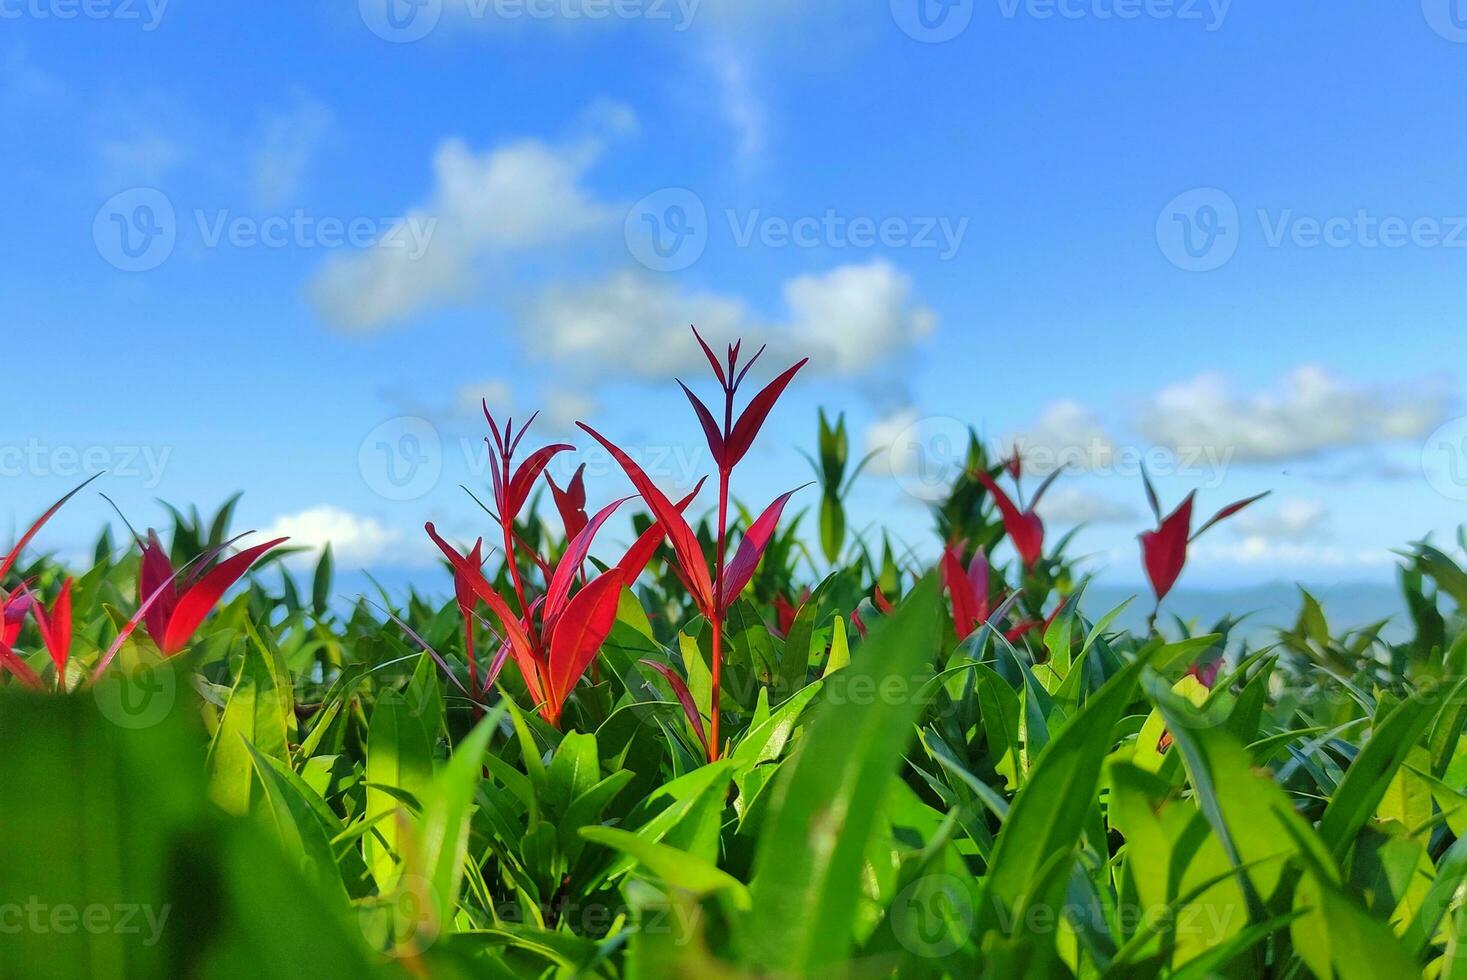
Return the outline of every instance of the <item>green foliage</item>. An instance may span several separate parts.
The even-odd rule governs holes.
[[[568,697],[560,726],[544,719],[514,666],[472,690],[465,637],[474,639],[481,679],[498,650],[492,629],[464,621],[455,602],[416,594],[343,600],[329,553],[307,568],[308,590],[273,568],[224,600],[181,655],[166,659],[144,630],[129,636],[94,682],[90,675],[138,607],[138,559],[101,542],[94,567],[74,575],[73,659],[59,675],[31,618],[12,644],[22,667],[0,675],[0,977],[562,977],[1045,976],[1130,977],[1459,975],[1467,917],[1467,755],[1459,751],[1467,717],[1467,577],[1448,552],[1422,542],[1406,552],[1401,579],[1411,632],[1389,643],[1378,626],[1341,633],[1307,591],[1296,623],[1261,650],[1236,638],[1233,620],[1129,634],[1110,609],[1092,609],[1061,541],[1031,568],[990,566],[989,616],[960,640],[949,611],[951,584],[885,537],[851,536],[841,504],[852,480],[844,421],[821,418],[816,470],[822,493],[819,542],[828,570],[809,559],[792,520],[770,537],[757,572],[727,611],[720,703],[712,707],[712,625],[689,600],[663,552],[621,595],[614,628]],[[944,540],[994,552],[1006,531],[981,483],[963,477],[934,513]],[[168,552],[176,564],[214,556],[228,538],[233,501],[211,521],[180,510]],[[53,601],[67,570],[36,559],[2,583]],[[532,511],[519,521],[521,535],[557,555],[566,547]],[[718,712],[726,750],[710,765],[699,737]],[[991,469],[975,437],[970,463]],[[754,521],[736,516],[735,541]]]

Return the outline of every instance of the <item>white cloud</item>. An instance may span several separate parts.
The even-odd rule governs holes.
[[[447,140],[438,147],[434,160],[435,186],[427,202],[410,211],[402,224],[375,247],[359,254],[332,258],[309,285],[306,293],[322,316],[343,329],[367,333],[442,303],[467,298],[473,293],[477,265],[490,258],[567,242],[614,223],[615,209],[594,199],[582,180],[603,152],[600,141],[587,138],[568,146],[553,146],[537,140],[521,140],[478,154],[461,140]],[[410,221],[432,229],[430,241],[421,255],[402,247],[405,236],[397,233]],[[629,124],[624,115],[609,120],[622,128]]]
[[[1399,558],[1388,550],[1367,548],[1348,548],[1337,546],[1273,541],[1266,537],[1254,535],[1246,537],[1235,543],[1220,541],[1195,545],[1190,554],[1200,564],[1222,564],[1276,566],[1319,566],[1337,568],[1360,568],[1387,567],[1399,563]]]
[[[1406,391],[1350,384],[1317,365],[1303,365],[1288,376],[1280,393],[1235,394],[1224,377],[1209,373],[1162,390],[1142,410],[1137,420],[1138,431],[1159,445],[1175,449],[1210,448],[1229,453],[1235,462],[1307,458],[1330,450],[1421,437],[1429,433],[1444,417],[1449,402],[1442,393],[1419,384]]]
[[[1137,513],[1131,506],[1071,486],[1057,486],[1050,489],[1042,498],[1037,510],[1041,518],[1048,523],[1065,526],[1127,523],[1137,518]]]
[[[34,66],[25,47],[15,46],[7,49],[0,59],[0,106],[12,106],[47,112],[55,111],[56,103],[64,97],[66,90],[60,79]]]
[[[930,336],[936,324],[936,313],[913,299],[911,279],[884,259],[868,263],[841,266],[826,274],[799,276],[784,287],[784,296],[792,315],[789,327],[790,341],[810,354],[815,370],[840,375],[862,375]]]
[[[261,540],[290,536],[289,546],[311,549],[300,558],[314,561],[320,551],[329,543],[338,564],[357,564],[373,562],[393,553],[393,558],[400,559],[404,553],[401,549],[404,537],[400,531],[386,527],[373,518],[356,515],[329,505],[324,505],[295,514],[278,517],[269,528],[256,536]],[[414,551],[412,557],[415,564],[420,556]]]
[[[483,406],[486,401],[490,411],[496,413],[509,412],[513,403],[513,393],[508,381],[495,378],[461,386],[457,394],[456,408],[459,413],[474,417],[482,416]]]
[[[1115,456],[1115,446],[1093,411],[1074,401],[1059,401],[1046,407],[1032,426],[1005,439],[1005,446],[1017,446],[1028,470],[1043,475],[1061,467],[1088,470],[1111,466]]]
[[[1275,542],[1306,542],[1323,537],[1328,516],[1328,507],[1322,501],[1302,499],[1286,499],[1271,508],[1249,508],[1235,518],[1235,528],[1249,538],[1259,538]]]
[[[590,419],[594,417],[598,408],[598,402],[591,396],[582,392],[559,388],[551,388],[544,393],[542,400],[543,405],[542,416],[552,431],[572,431],[576,422]]]
[[[887,475],[899,475],[911,471],[915,466],[916,453],[893,451],[899,439],[920,421],[918,410],[913,406],[902,406],[873,421],[868,425],[865,435],[865,453],[875,453],[871,466],[873,472],[883,472]]]
[[[455,409],[456,414],[481,419],[484,401],[495,416],[508,416],[518,419],[526,419],[533,412],[539,411],[539,421],[549,432],[564,433],[573,430],[576,422],[593,418],[599,405],[592,396],[581,391],[551,386],[542,389],[538,398],[530,405],[516,403],[513,387],[504,379],[495,378],[461,386],[457,394]]]
[[[133,181],[147,183],[157,183],[184,160],[185,154],[181,143],[157,131],[140,126],[124,136],[102,139],[97,146],[105,170],[116,182]]]
[[[648,380],[701,370],[705,362],[687,326],[692,323],[715,346],[741,336],[768,341],[770,362],[778,364],[809,355],[812,373],[851,377],[884,365],[932,333],[936,314],[913,298],[910,279],[885,260],[842,266],[823,274],[801,276],[787,282],[782,290],[787,312],[783,323],[758,323],[741,300],[716,294],[682,292],[666,281],[635,272],[619,272],[593,285],[549,289],[526,318],[525,340],[532,352],[543,358],[575,366],[604,379],[610,372]]]
[[[745,170],[755,168],[762,160],[766,143],[766,110],[762,101],[755,91],[751,77],[752,71],[747,56],[726,42],[712,46],[707,52],[707,61],[715,82],[718,102],[725,121],[733,135],[736,159]]]
[[[254,195],[262,206],[273,207],[291,199],[298,191],[304,175],[330,128],[331,118],[326,106],[313,100],[303,100],[291,110],[269,116],[266,120],[262,140],[252,159]]]

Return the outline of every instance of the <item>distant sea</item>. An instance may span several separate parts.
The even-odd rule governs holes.
[[[1297,585],[1281,581],[1239,588],[1215,589],[1176,589],[1163,605],[1162,622],[1165,629],[1173,615],[1207,629],[1228,614],[1246,617],[1234,636],[1255,645],[1273,641],[1275,630],[1294,625],[1300,609],[1300,593]],[[1411,632],[1402,596],[1392,583],[1345,583],[1308,588],[1321,603],[1334,633],[1389,619],[1383,637],[1399,641]],[[1136,597],[1118,619],[1118,625],[1135,630],[1143,629],[1150,610],[1149,591],[1144,587],[1125,587],[1095,583],[1088,589],[1081,605],[1087,617],[1094,620],[1132,596]],[[452,591],[446,570],[437,568],[375,570],[371,576],[395,598],[403,598],[413,586],[422,595],[446,601]],[[349,603],[361,594],[377,599],[378,591],[365,572],[340,570],[334,590],[338,601]]]

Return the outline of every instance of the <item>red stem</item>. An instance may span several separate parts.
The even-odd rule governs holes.
[[[720,461],[719,474],[719,497],[716,560],[714,572],[714,597],[711,624],[712,628],[710,725],[708,755],[710,763],[718,761],[720,749],[720,718],[721,672],[724,614],[725,610],[722,593],[727,533],[727,518],[730,472]],[[728,444],[732,428],[733,389],[725,386],[724,445]]]
[[[539,646],[537,635],[530,622],[530,609],[515,554],[514,515],[506,513],[507,493],[506,500],[499,502],[500,521],[504,539],[504,550],[513,585],[532,644]],[[548,687],[548,679],[542,674],[539,680],[547,701],[541,714],[557,730],[560,726],[560,708],[553,703],[553,697]],[[503,486],[508,487],[510,482],[510,460],[507,454],[503,462]],[[539,660],[539,650],[535,649],[535,656]]]

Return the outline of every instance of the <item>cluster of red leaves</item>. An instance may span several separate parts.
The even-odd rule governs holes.
[[[425,529],[453,568],[456,597],[463,619],[471,696],[480,697],[493,685],[507,660],[512,658],[542,718],[558,728],[567,698],[591,664],[613,626],[623,585],[635,581],[652,559],[665,534],[662,523],[654,524],[627,550],[615,566],[588,581],[583,569],[597,533],[627,498],[612,502],[591,518],[585,512],[584,466],[579,469],[564,491],[548,479],[569,542],[554,568],[513,530],[536,482],[554,457],[575,447],[558,443],[534,451],[516,467],[513,459],[533,417],[516,433],[511,419],[502,430],[485,405],[484,412],[490,428],[491,471],[495,506],[492,515],[501,528],[517,609],[485,577],[482,538],[464,555],[443,539],[430,521]],[[498,625],[489,627],[501,640],[500,649],[481,681],[473,641],[478,604],[486,606]],[[544,591],[532,598],[519,570],[517,556],[526,558],[541,571]],[[684,509],[696,494],[696,490],[676,506]]]
[[[246,550],[190,578],[186,586],[179,584],[181,570],[175,572],[155,533],[150,531],[148,541],[138,540],[142,551],[139,573],[139,607],[101,657],[91,677],[99,678],[126,641],[145,622],[147,634],[166,657],[183,651],[204,620],[221,599],[265,554],[288,539],[281,538]],[[12,594],[0,590],[0,665],[29,687],[42,689],[41,679],[12,649],[24,627],[27,616],[33,617],[43,643],[55,667],[58,686],[63,686],[74,640],[72,606],[74,580],[67,576],[48,608],[26,582]],[[11,571],[22,553],[46,523],[92,479],[62,497],[35,522],[0,561],[0,584]]]
[[[719,479],[717,555],[711,574],[698,537],[683,514],[704,483],[674,505],[626,451],[583,422],[578,425],[617,461],[655,520],[615,565],[589,580],[583,570],[597,532],[627,498],[611,503],[593,517],[587,515],[583,464],[563,489],[545,471],[553,457],[574,447],[561,443],[535,450],[516,467],[513,462],[528,425],[515,432],[512,422],[501,429],[486,407],[495,510],[490,513],[502,530],[505,563],[514,591],[514,606],[485,577],[482,539],[466,554],[450,546],[430,523],[426,529],[453,568],[457,601],[463,618],[470,685],[476,698],[489,690],[507,658],[513,659],[543,718],[559,727],[567,698],[589,668],[614,623],[622,589],[636,581],[665,539],[674,555],[672,569],[713,629],[712,696],[707,731],[684,681],[666,665],[649,663],[668,681],[711,761],[719,752],[719,695],[723,623],[728,609],[751,580],[792,492],[778,498],[743,532],[737,552],[725,562],[730,478],[735,465],[744,458],[778,398],[806,361],[794,365],[756,394],[735,421],[734,398],[762,349],[740,366],[740,343],[731,344],[722,362],[693,330],[724,392],[723,423],[683,384],[703,428]],[[543,473],[569,542],[554,568],[514,533],[515,522]],[[480,681],[472,639],[480,602],[492,613],[502,645],[496,660]],[[540,569],[544,590],[532,598],[520,570],[520,558]]]

